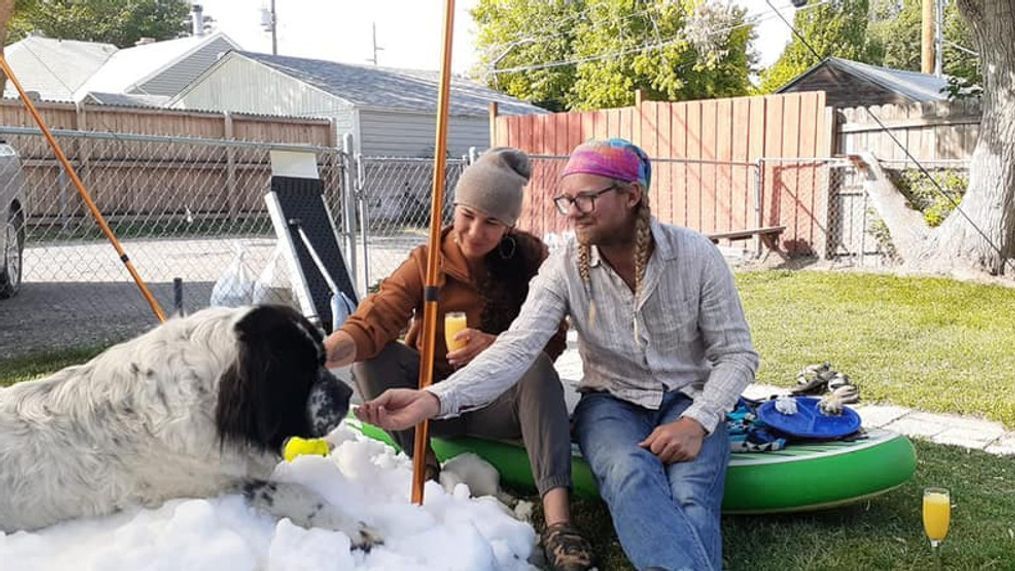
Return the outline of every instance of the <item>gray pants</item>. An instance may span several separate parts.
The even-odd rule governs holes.
[[[516,384],[486,407],[449,419],[430,421],[430,431],[433,436],[450,437],[466,435],[494,439],[522,439],[528,454],[536,486],[541,496],[551,489],[571,486],[571,449],[569,420],[560,380],[550,360],[545,354],[541,354],[534,364]],[[418,351],[399,342],[391,342],[375,358],[354,364],[353,371],[361,395],[366,399],[374,399],[388,388],[417,388],[420,357]],[[411,455],[414,441],[414,429],[393,432],[392,437],[406,453]]]

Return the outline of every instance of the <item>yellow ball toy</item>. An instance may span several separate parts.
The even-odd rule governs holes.
[[[325,439],[321,438],[306,439],[294,436],[286,440],[283,447],[283,457],[287,462],[291,462],[297,457],[303,455],[314,455],[327,456],[330,451],[330,447],[328,443]]]

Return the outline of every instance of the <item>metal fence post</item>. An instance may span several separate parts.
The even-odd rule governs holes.
[[[355,200],[354,196],[355,192],[354,179],[352,173],[353,166],[352,161],[354,145],[352,133],[346,133],[343,137],[343,179],[342,208],[343,230],[346,254],[352,283],[357,284],[357,262],[355,232],[356,234]]]
[[[759,228],[763,227],[762,195],[763,158],[758,158],[754,167],[754,195],[755,227]],[[753,239],[755,252],[755,257],[760,258],[762,254],[762,243],[760,235],[755,235]]]
[[[232,147],[225,147],[226,163],[226,192],[229,215],[232,217],[237,215],[238,208],[236,197],[236,175],[235,152]],[[228,112],[223,112],[223,139],[228,141],[235,140],[233,118],[232,113]]]
[[[355,195],[358,202],[360,219],[363,262],[363,286],[362,295],[367,295],[370,287],[370,267],[369,260],[368,241],[370,228],[368,215],[367,200],[365,193],[365,182],[362,155],[357,152],[354,162],[356,169],[356,191]]]
[[[475,146],[471,146],[468,150],[467,162],[465,163],[468,165],[474,164],[479,154]]]

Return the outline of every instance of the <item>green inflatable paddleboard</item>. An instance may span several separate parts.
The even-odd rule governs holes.
[[[916,465],[915,449],[905,436],[882,429],[871,429],[864,440],[790,445],[780,452],[732,453],[726,481],[723,512],[733,514],[791,512],[821,509],[853,503],[888,491],[906,482],[914,473]],[[431,443],[438,458],[442,462],[465,452],[472,452],[489,462],[499,471],[503,484],[519,489],[535,490],[527,454],[520,442],[500,441],[464,437],[451,439],[433,438]],[[572,476],[575,495],[585,498],[598,498],[597,482],[575,445],[572,460]],[[376,427],[351,418],[346,422],[369,437],[397,447],[387,433]]]

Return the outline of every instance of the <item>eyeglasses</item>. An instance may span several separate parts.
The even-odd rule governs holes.
[[[601,195],[614,190],[618,190],[624,187],[614,182],[609,187],[596,191],[590,191],[578,193],[574,197],[562,194],[553,198],[553,201],[560,214],[564,215],[568,214],[572,205],[576,208],[579,213],[584,214],[592,212],[595,208],[595,199]]]

